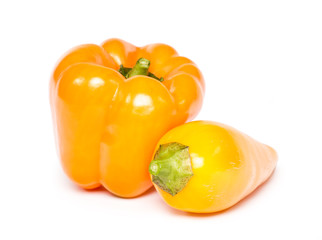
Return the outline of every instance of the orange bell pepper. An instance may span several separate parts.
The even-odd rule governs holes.
[[[154,186],[167,204],[176,209],[189,212],[202,213],[207,213],[220,211],[231,207],[252,192],[260,185],[269,178],[275,168],[277,160],[277,155],[273,148],[256,141],[248,136],[229,126],[217,123],[204,121],[196,121],[181,125],[167,132],[160,140],[155,151],[154,159],[150,163],[149,169]]]
[[[134,197],[140,195],[152,186],[149,176],[148,167],[155,146],[159,138],[170,129],[194,118],[201,108],[204,92],[204,81],[201,73],[194,63],[187,58],[181,56],[170,46],[163,44],[153,44],[142,47],[137,47],[120,39],[109,39],[100,46],[92,44],[82,45],[71,50],[60,60],[53,73],[50,84],[50,99],[59,154],[63,168],[70,179],[83,188],[88,189],[96,188],[102,185],[111,192],[122,197]]]

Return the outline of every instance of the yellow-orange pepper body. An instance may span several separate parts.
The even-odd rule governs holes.
[[[277,162],[277,155],[274,149],[253,139],[245,134],[229,126],[223,124],[207,121],[195,121],[184,124],[172,129],[163,136],[158,143],[155,150],[157,156],[162,154],[171,157],[158,160],[154,159],[151,163],[150,168],[150,173],[152,164],[157,164],[161,170],[159,175],[165,175],[164,188],[157,182],[153,184],[165,202],[170,206],[176,209],[188,212],[203,213],[208,213],[220,211],[231,207],[252,192],[260,185],[271,176]],[[169,148],[167,147],[169,143],[180,143],[188,149],[190,167],[192,172],[189,177],[189,181],[182,186],[181,190],[171,194],[167,192],[167,182],[174,181],[181,184],[182,180],[177,176],[173,178],[167,176],[174,168],[178,168],[178,163],[171,164],[173,153],[169,154]],[[165,146],[160,152],[160,146]],[[176,160],[181,160],[175,156]]]
[[[179,56],[173,48],[164,44],[153,44],[140,48],[119,39],[109,39],[100,46],[92,44],[82,45],[71,50],[60,60],[54,71],[50,84],[50,99],[59,154],[63,168],[71,180],[83,188],[88,189],[96,188],[102,185],[111,192],[122,197],[134,197],[140,195],[152,186],[148,172],[148,166],[155,146],[159,138],[170,129],[195,117],[201,108],[204,91],[204,82],[200,71],[192,61],[184,57]],[[122,65],[131,69],[139,58],[145,58],[151,61],[149,71],[160,78],[165,78],[162,82],[147,76],[134,76],[127,79],[117,71]]]

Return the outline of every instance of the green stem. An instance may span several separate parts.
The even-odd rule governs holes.
[[[149,166],[149,171],[152,176],[152,181],[161,189],[167,192],[173,196],[175,195],[183,189],[193,175],[191,164],[190,154],[188,149],[189,147],[182,144],[175,142],[171,142],[173,143],[161,144]]]
[[[130,78],[130,77],[138,75],[142,75],[147,76],[148,74],[148,69],[150,65],[150,61],[149,60],[144,58],[139,58],[134,67],[126,74],[126,78]]]
[[[120,69],[118,71],[125,77],[131,69],[132,68],[127,68],[122,65],[120,65]]]
[[[163,77],[159,78],[152,73],[148,71],[149,66],[150,66],[150,60],[143,58],[138,59],[138,60],[133,68],[129,68],[125,67],[122,65],[120,65],[120,69],[118,70],[125,78],[129,78],[133,76],[140,75],[148,76],[157,80],[161,82],[164,80]]]

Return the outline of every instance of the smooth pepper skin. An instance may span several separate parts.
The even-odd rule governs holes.
[[[170,206],[176,209],[188,212],[201,213],[210,213],[220,211],[229,208],[244,198],[253,191],[271,176],[276,166],[277,160],[277,155],[274,149],[253,139],[245,134],[229,126],[215,122],[205,121],[195,121],[184,124],[173,129],[168,132],[161,138],[156,147],[155,153],[161,145],[175,142],[188,146],[189,150],[193,175],[183,189],[174,196],[163,190],[154,183],[156,189],[166,203]]]
[[[97,188],[102,185],[115,195],[122,197],[135,197],[143,193],[152,186],[148,171],[148,166],[156,144],[160,137],[170,129],[195,117],[201,109],[205,87],[201,72],[192,61],[187,58],[179,56],[175,49],[165,44],[152,44],[142,47],[137,47],[125,41],[118,39],[109,39],[101,45],[89,44],[79,46],[69,51],[58,63],[53,73],[50,83],[50,100],[55,129],[56,140],[59,154],[63,168],[70,179],[81,187],[87,189]],[[160,78],[165,78],[162,82],[147,76],[134,76],[127,79],[117,71],[122,66],[132,68],[139,58],[145,58],[151,61],[149,71]]]

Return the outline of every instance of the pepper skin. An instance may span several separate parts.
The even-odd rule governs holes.
[[[143,193],[152,186],[149,176],[148,167],[155,146],[159,138],[170,129],[195,117],[201,108],[204,94],[204,82],[201,72],[191,60],[181,56],[170,46],[163,44],[152,44],[142,47],[138,47],[119,39],[109,39],[101,45],[90,44],[82,45],[71,50],[61,59],[54,70],[50,83],[50,100],[55,129],[56,140],[59,154],[64,171],[73,182],[85,189],[92,189],[103,185],[107,190],[120,197],[135,197]],[[158,78],[164,77],[163,83],[149,76],[136,75],[126,79],[121,73],[117,71],[120,67],[133,68],[140,57],[150,60],[149,72],[154,74]]]
[[[176,209],[188,212],[201,213],[210,213],[220,211],[229,208],[244,198],[269,178],[275,168],[277,161],[277,153],[270,147],[258,142],[241,132],[233,128],[223,124],[207,121],[196,121],[181,125],[169,131],[161,138],[156,147],[154,160],[151,163],[149,169],[154,186],[165,202],[170,206]]]

